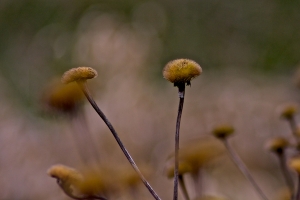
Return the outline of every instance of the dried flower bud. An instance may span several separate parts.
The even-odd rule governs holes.
[[[285,106],[282,111],[281,113],[281,117],[285,119],[289,119],[288,120],[290,119],[297,113],[298,109],[296,105],[295,104],[291,104],[286,106]]]
[[[223,155],[224,155],[225,149],[223,145],[213,137],[205,137],[198,139],[194,139],[193,141],[187,142],[181,149],[180,147],[179,156],[179,174],[182,173],[196,173],[202,168]],[[173,154],[170,160],[168,161],[171,161],[167,163],[166,172],[167,175],[173,176],[174,172],[174,165],[173,158],[174,160]]]
[[[234,128],[232,126],[228,125],[221,125],[217,127],[215,127],[215,129],[213,131],[213,135],[218,138],[220,139],[224,139],[229,136],[233,134],[234,132]]]
[[[267,149],[273,152],[278,153],[282,153],[285,148],[289,146],[289,142],[284,138],[280,137],[276,137],[278,138],[274,138],[268,141],[266,145]]]
[[[76,184],[83,179],[82,175],[76,170],[72,168],[63,165],[57,164],[59,165],[55,165],[49,168],[47,172],[48,175],[54,178],[59,179],[62,181],[68,181],[69,183]]]
[[[73,68],[69,70],[64,73],[61,79],[62,83],[66,84],[72,82],[76,81],[77,82],[84,81],[88,79],[91,79],[97,77],[97,71],[90,67],[76,67],[78,68]]]
[[[79,106],[83,102],[84,96],[84,95],[76,83],[72,83],[65,85],[60,82],[61,81],[55,80],[46,88],[43,94],[42,99],[42,103],[44,104],[47,111],[58,111],[64,113],[71,114],[78,110]]]
[[[187,59],[177,59],[172,61],[171,61],[164,67],[163,72],[163,77],[174,84],[174,86],[178,86],[178,84],[185,84],[190,85],[190,80],[198,76],[202,73],[202,69],[199,64],[198,64],[194,61]]]
[[[300,173],[300,158],[298,157],[296,157],[292,159],[289,164],[290,168],[291,168],[297,172],[299,175]]]
[[[192,172],[193,170],[192,166],[185,162],[179,162],[178,169],[178,175],[182,175],[186,173]],[[172,163],[169,163],[165,170],[165,173],[168,178],[173,178],[174,176],[174,163],[172,160]]]

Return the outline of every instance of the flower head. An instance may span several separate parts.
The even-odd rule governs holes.
[[[273,152],[278,153],[282,153],[285,148],[288,147],[289,143],[285,138],[281,137],[276,137],[278,138],[274,138],[267,142],[267,149],[268,149]]]
[[[163,77],[174,84],[174,86],[178,86],[178,84],[185,84],[190,85],[190,80],[198,76],[202,73],[202,69],[199,64],[192,60],[186,59],[177,59],[172,61],[171,61],[164,67],[163,72]]]
[[[233,134],[234,132],[234,128],[232,126],[228,125],[222,125],[215,127],[215,128],[212,133],[213,133],[214,136],[220,139],[224,139],[229,136]]]
[[[186,173],[192,172],[193,170],[193,169],[190,164],[189,164],[186,162],[179,162],[178,170],[178,174],[181,175],[185,174]],[[165,170],[165,173],[168,178],[173,178],[174,176],[174,163],[173,161],[169,163],[168,164]]]
[[[90,67],[76,67],[78,68],[73,68],[69,70],[64,73],[61,79],[62,83],[66,84],[72,82],[76,81],[77,82],[86,81],[84,80],[91,79],[97,77],[97,71]]]
[[[288,104],[290,105],[286,105],[282,110],[281,113],[281,117],[288,120],[292,118],[293,118],[293,116],[297,113],[298,109],[296,105],[294,104]]]
[[[73,113],[78,109],[80,104],[83,102],[84,96],[84,95],[76,83],[72,83],[65,85],[60,82],[61,81],[55,80],[46,88],[43,94],[42,99],[43,104],[45,104],[46,109],[50,111],[58,111],[64,113],[68,113],[66,114]]]
[[[200,169],[223,155],[224,155],[225,150],[223,146],[216,139],[212,137],[205,137],[191,141],[187,143],[181,148],[180,147],[179,156],[179,175],[183,175],[185,173],[197,173]],[[173,154],[171,158],[167,164],[166,169],[166,173],[169,178],[173,177],[174,173],[174,169]]]
[[[300,158],[298,157],[294,158],[290,161],[289,165],[290,167],[291,168],[297,172],[299,175],[300,173]]]
[[[69,182],[71,184],[76,184],[83,179],[82,175],[76,170],[67,166],[59,164],[53,166],[48,169],[47,174],[52,177],[60,180],[63,181]]]

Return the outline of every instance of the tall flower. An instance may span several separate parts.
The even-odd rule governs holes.
[[[175,157],[174,180],[174,192],[173,199],[176,200],[178,199],[178,169],[179,161],[178,157],[179,145],[179,136],[180,124],[183,106],[184,101],[185,89],[185,85],[191,85],[190,81],[194,78],[198,76],[202,73],[202,69],[199,64],[192,60],[186,59],[178,59],[171,61],[164,67],[163,72],[163,77],[169,81],[174,84],[175,87],[178,87],[178,91],[179,97],[180,98],[178,112],[176,125],[175,140]]]

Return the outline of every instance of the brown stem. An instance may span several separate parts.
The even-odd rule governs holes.
[[[232,147],[231,147],[226,138],[225,138],[222,140],[230,155],[233,161],[240,170],[252,185],[257,192],[261,197],[262,199],[267,200],[269,200],[260,188],[250,173],[246,166],[241,159],[236,153]]]
[[[179,100],[179,105],[177,119],[176,125],[175,140],[175,160],[174,179],[174,189],[173,200],[177,200],[178,198],[178,171],[179,161],[178,157],[179,147],[179,134],[181,118],[183,108],[185,91],[185,85],[184,83],[178,85],[178,91],[180,102]]]
[[[199,197],[203,195],[203,183],[201,169],[196,170],[198,171],[192,173],[191,175],[194,182],[196,196],[200,196]]]
[[[293,200],[300,200],[300,176],[298,173],[297,178],[297,187],[295,192],[296,192],[294,196]]]
[[[121,141],[117,133],[112,125],[101,110],[93,99],[87,87],[86,82],[77,82],[81,89],[92,106],[97,113],[105,123],[113,135],[118,144],[125,156],[136,172],[139,176],[142,181],[152,195],[156,200],[161,200],[160,198],[153,189],[142,174],[131,156]]]
[[[297,124],[294,116],[292,116],[292,117],[288,119],[288,121],[290,125],[292,133],[298,143],[300,142],[299,137],[296,135],[297,131]]]
[[[294,186],[293,181],[290,174],[288,169],[286,165],[286,158],[284,150],[282,153],[277,153],[279,160],[279,162],[280,168],[282,172],[286,183],[290,190],[291,191],[293,191]]]
[[[180,175],[178,176],[179,180],[179,184],[181,188],[183,195],[186,200],[189,200],[190,199],[188,194],[187,190],[183,176],[184,175]]]

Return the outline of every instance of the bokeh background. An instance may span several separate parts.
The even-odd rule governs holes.
[[[290,136],[290,131],[287,123],[279,119],[279,110],[281,105],[299,100],[299,91],[295,84],[295,72],[300,59],[299,53],[300,45],[300,2],[292,0],[254,0],[250,1],[192,0],[181,1],[175,0],[146,1],[142,0],[1,0],[0,5],[0,174],[0,200],[68,199],[63,193],[52,178],[47,176],[46,171],[51,165],[59,163],[79,169],[82,165],[78,151],[91,155],[83,150],[92,141],[101,157],[101,165],[129,166],[107,128],[86,101],[80,115],[87,124],[81,125],[67,117],[51,113],[44,109],[43,97],[48,93],[47,87],[65,71],[73,67],[88,66],[95,68],[100,76],[90,81],[89,85],[97,102],[114,126],[138,164],[147,165],[151,170],[150,182],[163,199],[172,199],[172,181],[165,176],[164,169],[168,156],[173,153],[175,125],[178,104],[177,89],[162,78],[162,69],[169,60],[180,58],[191,58],[203,67],[203,74],[192,82],[192,87],[187,88],[181,128],[181,144],[210,134],[213,127],[222,123],[232,124],[236,130],[236,135],[230,140],[252,172],[259,183],[270,199],[278,198],[278,193],[284,185],[275,157],[265,150],[264,145],[269,138],[280,135]],[[204,194],[218,195],[234,200],[258,199],[249,184],[231,162],[229,158],[225,156],[222,161],[206,169]],[[74,138],[74,130],[81,130],[92,137],[80,145]],[[140,196],[132,199],[152,199],[145,188],[140,186]],[[189,188],[192,198],[197,194],[190,184]]]

